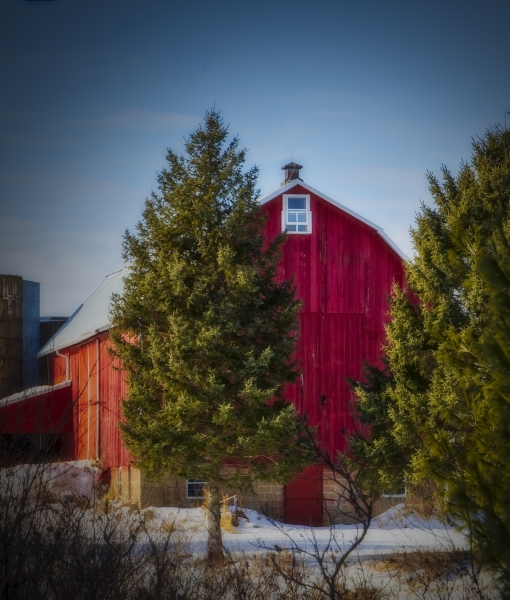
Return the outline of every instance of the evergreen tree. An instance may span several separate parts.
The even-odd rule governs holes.
[[[389,375],[382,383],[372,375],[359,389],[359,408],[362,418],[372,423],[371,436],[357,443],[356,452],[375,455],[371,476],[381,484],[386,463],[392,475],[416,484],[432,477],[447,510],[468,524],[472,541],[483,560],[497,567],[504,581],[510,582],[510,512],[508,508],[510,477],[510,427],[507,390],[508,386],[510,332],[507,327],[508,311],[508,247],[503,233],[510,231],[510,130],[493,127],[482,138],[474,141],[472,160],[462,165],[456,178],[444,167],[442,185],[432,174],[428,175],[434,206],[423,205],[412,234],[416,255],[407,265],[409,290],[394,290],[385,354]]]
[[[257,168],[242,172],[246,150],[239,150],[237,137],[227,144],[227,129],[217,111],[206,112],[205,125],[190,135],[185,145],[186,155],[167,151],[168,166],[158,176],[159,193],[150,194],[135,234],[126,232],[124,239],[124,258],[131,263],[123,296],[114,298],[112,313],[114,351],[127,375],[128,393],[121,406],[125,421],[121,426],[124,441],[143,471],[153,478],[168,473],[182,478],[208,481],[209,491],[209,558],[214,561],[221,553],[221,542],[219,493],[222,486],[249,489],[255,479],[284,484],[309,461],[304,424],[282,396],[283,385],[296,379],[297,369],[292,357],[296,347],[299,303],[292,283],[278,280],[277,271],[284,236],[267,245],[264,235],[264,221],[257,199]]]
[[[510,224],[508,220],[503,224],[498,218],[488,251],[479,253],[476,269],[488,292],[488,324],[481,336],[472,340],[470,345],[457,345],[457,354],[461,359],[466,352],[471,352],[475,358],[467,374],[481,392],[471,400],[473,419],[465,456],[460,464],[463,474],[460,485],[456,485],[452,490],[450,501],[458,510],[459,516],[469,523],[472,537],[486,563],[496,567],[500,574],[503,596],[510,597]]]

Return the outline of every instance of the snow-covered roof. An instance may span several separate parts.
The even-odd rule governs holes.
[[[45,396],[54,393],[71,385],[71,381],[65,381],[56,385],[45,385],[33,387],[1,399],[0,402],[0,408],[23,401],[41,396]]]
[[[110,307],[112,294],[122,294],[124,289],[124,278],[127,274],[128,266],[108,276],[104,280],[38,353],[39,358],[50,353],[73,345],[81,342],[100,332],[108,330],[111,326],[110,317]],[[401,258],[407,262],[408,258],[386,234],[383,229],[340,203],[313,188],[298,178],[259,199],[260,204],[263,205],[280,195],[288,192],[293,188],[298,185],[330,203],[374,229]]]
[[[299,179],[288,182],[288,183],[263,197],[259,198],[260,205],[263,205],[280,195],[287,193],[294,187],[299,185],[307,190],[311,193],[325,200],[374,229],[386,242],[404,261],[408,261],[408,258],[405,254],[387,235],[382,228],[333,199],[313,188]]]
[[[87,339],[98,333],[107,330],[111,327],[110,316],[110,307],[112,294],[122,294],[124,289],[124,279],[129,269],[126,267],[106,277],[96,289],[45,345],[38,354],[38,358],[55,351],[71,346]]]

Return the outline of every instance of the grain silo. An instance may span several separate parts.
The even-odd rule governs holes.
[[[39,367],[37,358],[37,354],[41,347],[40,340],[40,330],[41,326],[40,311],[40,284],[32,281],[23,280],[23,389],[27,389],[39,385]]]
[[[2,293],[0,308],[0,398],[22,391],[23,381],[23,277],[11,275],[0,275],[0,289]]]

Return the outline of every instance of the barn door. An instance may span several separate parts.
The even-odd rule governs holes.
[[[316,465],[308,468],[295,479],[284,487],[284,522],[290,524],[310,526],[318,527],[323,525],[323,474],[321,465]]]

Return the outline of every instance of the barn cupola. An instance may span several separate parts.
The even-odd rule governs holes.
[[[298,180],[303,181],[299,176],[299,170],[304,167],[294,162],[290,162],[281,168],[285,171],[285,178],[281,185],[283,186],[291,181],[298,179]]]

